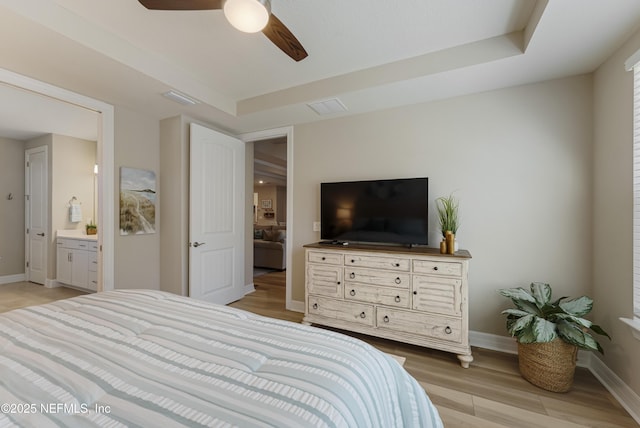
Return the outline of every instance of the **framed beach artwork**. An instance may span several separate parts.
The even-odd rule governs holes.
[[[154,171],[124,167],[120,167],[120,235],[134,235],[155,233],[156,191],[156,175]]]

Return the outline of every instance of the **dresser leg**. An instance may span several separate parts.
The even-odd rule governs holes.
[[[457,356],[460,361],[462,367],[466,369],[467,367],[468,369],[470,364],[473,360],[473,356],[471,354],[465,355],[464,355],[460,354],[462,355],[457,355]]]

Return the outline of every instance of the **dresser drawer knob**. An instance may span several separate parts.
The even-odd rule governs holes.
[[[433,268],[434,271],[437,271],[438,269],[437,265],[436,267],[435,265]]]
[[[399,303],[401,300],[400,296],[396,296],[394,300],[395,300],[395,302]]]
[[[340,285],[341,283],[341,281],[337,281],[337,285]]]
[[[446,334],[451,334],[452,332],[452,328],[451,330],[450,326],[446,326],[445,331]]]
[[[318,304],[316,303],[314,304],[313,305],[313,309],[318,309]]]
[[[390,321],[388,316],[384,316],[383,321],[385,323],[389,323],[389,321]]]
[[[355,263],[355,260],[353,259],[351,259],[351,263]]]
[[[418,294],[417,291],[418,290],[412,292],[414,293],[412,294],[417,295]]]
[[[354,279],[356,275],[355,274],[353,271],[351,274],[350,272],[350,278],[353,279]]]
[[[395,263],[395,267],[400,267],[400,263]]]
[[[355,290],[352,289],[350,292],[351,297],[352,296],[355,296],[356,294]]]
[[[366,316],[365,312],[361,312],[360,314],[360,318],[364,318],[362,319],[366,318]]]
[[[400,277],[396,277],[395,282],[397,284],[401,284],[401,282],[402,282]]]
[[[324,261],[326,260],[326,257],[322,257],[321,260]]]

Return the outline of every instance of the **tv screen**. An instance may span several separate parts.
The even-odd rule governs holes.
[[[321,183],[321,239],[335,241],[405,244],[427,244],[428,230],[428,178],[412,178],[408,179],[397,179],[343,182]]]

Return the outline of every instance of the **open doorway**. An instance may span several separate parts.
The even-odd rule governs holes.
[[[287,202],[287,142],[286,137],[278,137],[254,142],[254,174],[253,189],[254,239],[254,251],[253,256],[254,278],[262,275],[286,271],[286,250],[287,214],[286,210]]]
[[[103,232],[98,239],[99,257],[97,277],[99,290],[113,290],[114,263],[113,242],[113,213],[101,201],[113,199],[113,179],[114,113],[113,107],[104,103],[6,70],[0,69],[0,86],[18,93],[35,96],[54,105],[43,117],[52,119],[66,129],[53,128],[44,130],[36,130],[37,135],[70,135],[68,129],[72,121],[57,121],[58,113],[70,106],[89,111],[93,118],[90,124],[93,130],[97,152],[96,161],[89,174],[94,173],[96,163],[100,169],[99,175],[93,177],[94,196],[86,198],[86,208],[102,227]],[[27,108],[17,108],[17,103],[3,96],[0,105],[0,127],[6,131],[5,127],[8,123],[15,129],[18,124],[24,127],[23,118],[33,119],[40,110],[34,107],[33,100],[27,102]],[[24,261],[25,256],[23,247],[22,255],[18,257],[18,265],[22,265],[17,274],[0,272],[0,284],[23,280],[25,276]],[[6,193],[6,201],[20,201],[15,206],[17,211],[24,200],[24,177],[19,184],[22,190]],[[17,151],[21,152],[19,165],[24,165],[24,144],[20,140],[31,138],[11,138],[11,140],[20,142],[19,151],[17,143],[10,145]],[[21,236],[24,232],[24,214],[20,213],[16,216],[23,221],[18,229]],[[55,281],[55,268],[48,275],[47,281]],[[49,268],[56,260],[52,257],[48,257],[47,264]],[[52,239],[54,229],[50,226],[48,239]],[[12,246],[21,241],[17,239],[11,241]],[[15,184],[13,179],[2,183]],[[21,113],[21,116],[13,116],[9,113]]]
[[[253,212],[251,229],[254,233],[254,260],[255,262],[256,229],[261,228],[261,224],[270,224],[272,230],[271,239],[277,241],[283,240],[282,244],[283,258],[282,269],[269,268],[273,278],[281,285],[284,280],[285,290],[285,308],[289,310],[301,311],[291,299],[292,289],[291,266],[293,237],[291,227],[293,220],[293,185],[292,181],[293,155],[293,131],[291,127],[282,128],[241,135],[243,141],[253,144],[253,150],[255,161],[253,165],[254,184],[253,207],[249,207]],[[271,189],[265,190],[259,186],[265,185]]]

